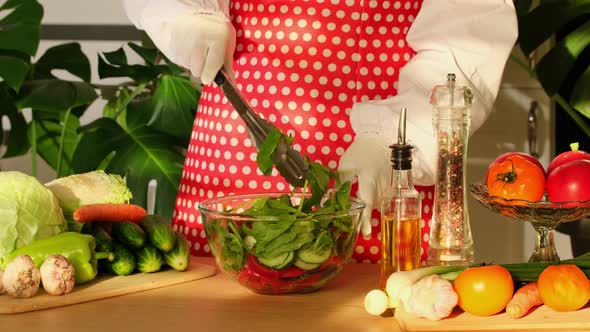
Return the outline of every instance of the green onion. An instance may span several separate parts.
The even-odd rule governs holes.
[[[524,283],[536,281],[541,273],[549,266],[552,265],[573,264],[577,266],[585,273],[588,278],[590,278],[590,253],[586,253],[575,258],[552,263],[546,262],[532,262],[524,263],[502,264],[497,264],[507,269],[510,273],[514,281],[518,283]],[[440,275],[442,278],[453,282],[457,277],[465,268],[462,269],[446,273]],[[482,266],[482,264],[472,265],[472,267]]]

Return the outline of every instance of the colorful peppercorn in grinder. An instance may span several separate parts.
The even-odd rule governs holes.
[[[430,101],[434,108],[433,121],[438,151],[436,170],[434,207],[430,231],[428,255],[427,261],[428,265],[468,265],[474,262],[474,252],[467,205],[466,166],[467,152],[470,124],[470,110],[473,100],[473,93],[468,87],[456,85],[455,74],[448,74],[446,84],[437,86],[433,89]]]

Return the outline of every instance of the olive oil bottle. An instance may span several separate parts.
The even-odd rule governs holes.
[[[412,180],[412,152],[413,146],[406,144],[405,122],[407,109],[403,108],[400,114],[398,134],[398,142],[390,146],[392,150],[391,160],[392,164],[392,174],[390,184],[383,194],[381,204],[381,232],[382,248],[380,282],[380,288],[385,289],[387,279],[393,272],[411,270],[420,267],[421,231],[420,225],[421,215],[421,197],[414,187]]]

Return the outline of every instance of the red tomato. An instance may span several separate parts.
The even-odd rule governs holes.
[[[258,293],[267,294],[281,294],[290,292],[296,290],[303,292],[316,289],[320,286],[322,282],[327,282],[323,273],[327,269],[322,268],[323,265],[312,271],[307,271],[291,266],[283,270],[276,270],[265,266],[258,261],[254,255],[247,256],[247,262],[237,276],[238,282],[244,286]]]
[[[278,279],[280,276],[280,271],[266,266],[260,263],[254,255],[248,255],[247,260],[247,267],[253,272],[261,276],[271,279]]]
[[[572,161],[579,160],[590,160],[590,154],[583,151],[577,150],[577,144],[575,143],[571,145],[573,151],[567,151],[560,154],[552,160],[547,170],[547,176],[554,170],[558,167],[566,164]]]
[[[499,163],[503,162],[505,160],[509,157],[514,156],[519,156],[524,158],[531,162],[537,166],[545,172],[544,168],[538,159],[531,155],[521,152],[510,151],[512,152],[507,152],[497,157],[494,161],[494,162]]]
[[[545,305],[557,311],[574,311],[579,309],[585,305],[590,299],[590,283],[584,272],[578,266],[571,264],[565,264],[561,265],[550,265],[538,276],[538,287],[540,295]]]
[[[274,275],[265,270],[267,268],[261,265],[249,264],[252,262],[249,260],[247,265],[239,272],[237,277],[239,283],[256,292],[266,294],[277,294],[283,292],[293,284],[279,278],[278,271]]]
[[[488,168],[486,179],[487,188],[490,196],[501,197],[507,199],[518,199],[533,202],[539,201],[543,197],[545,190],[545,175],[542,167],[540,167],[526,158],[518,155],[511,155],[499,161],[495,160]]]
[[[549,200],[554,202],[575,201],[585,201],[590,200],[590,187],[589,183],[590,175],[590,160],[575,160],[558,167],[551,172],[547,179],[547,193]]]
[[[280,277],[283,278],[295,278],[301,276],[307,272],[307,271],[293,265],[285,269],[280,271]]]

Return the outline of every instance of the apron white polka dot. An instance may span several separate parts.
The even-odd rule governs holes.
[[[231,2],[230,14],[237,36],[233,67],[238,87],[257,112],[288,134],[295,137],[294,147],[314,160],[335,170],[342,155],[355,137],[349,122],[349,112],[354,102],[387,98],[395,95],[399,70],[414,54],[405,41],[405,36],[421,6],[421,0],[405,1],[325,0],[295,1],[263,0],[256,1],[238,0]],[[203,89],[186,158],[172,226],[187,235],[194,255],[211,255],[197,206],[199,201],[228,194],[252,192],[285,191],[291,188],[274,169],[271,176],[263,176],[256,166],[256,153],[244,124],[218,87],[211,85]],[[353,256],[354,260],[374,263],[380,260],[380,228],[378,211],[374,210],[372,216],[373,236],[366,238],[359,236]],[[432,187],[417,188],[424,194],[423,235],[428,233],[432,200]],[[426,249],[426,236],[422,247]]]

